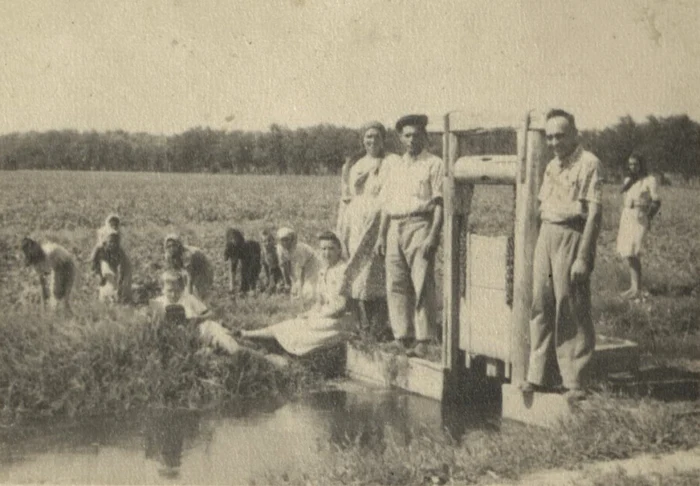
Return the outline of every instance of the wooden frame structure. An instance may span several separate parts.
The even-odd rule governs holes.
[[[472,358],[479,356],[487,360],[487,370],[490,375],[499,375],[515,384],[525,380],[529,353],[529,319],[532,296],[532,263],[538,232],[537,197],[547,162],[544,128],[544,116],[531,110],[525,117],[517,132],[517,155],[465,155],[468,140],[476,131],[464,112],[451,112],[444,116],[443,149],[445,169],[444,202],[445,207],[444,248],[443,366],[448,373],[460,373],[465,364],[468,368]],[[492,300],[505,293],[505,289],[494,285],[483,271],[472,276],[484,280],[481,293],[473,296],[460,285],[461,264],[474,265],[478,260],[467,258],[467,262],[460,262],[460,236],[466,232],[474,189],[479,183],[515,186],[515,212],[513,252],[513,290],[512,307],[508,309],[491,307]],[[478,246],[487,253],[506,244],[496,239],[480,241],[467,237],[467,255]],[[482,310],[485,305],[495,313],[492,326],[484,326],[482,322],[476,322],[476,315],[489,315]],[[479,283],[470,280],[468,274],[466,286],[471,288]],[[505,275],[505,253],[502,258]]]

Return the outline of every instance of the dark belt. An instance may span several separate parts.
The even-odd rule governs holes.
[[[432,212],[417,212],[413,213],[398,215],[391,215],[388,217],[392,220],[415,219],[430,220],[432,217]]]
[[[565,227],[581,233],[584,231],[586,223],[586,219],[582,217],[572,218],[564,221],[558,222],[551,222],[547,221],[548,224],[557,225],[555,226]]]

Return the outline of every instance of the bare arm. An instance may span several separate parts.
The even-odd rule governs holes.
[[[390,216],[383,210],[380,217],[380,224],[378,237],[375,246],[375,252],[380,256],[384,256],[386,248],[386,240],[388,229]]]
[[[590,273],[592,269],[594,261],[593,250],[601,229],[602,209],[600,204],[588,202],[588,213],[580,245],[579,246],[577,256],[571,270],[571,277],[573,281],[579,281],[585,279]]]
[[[237,268],[237,264],[238,260],[235,258],[231,258],[229,261],[229,267],[228,271],[229,279],[229,289],[232,293],[235,289],[235,277]]]

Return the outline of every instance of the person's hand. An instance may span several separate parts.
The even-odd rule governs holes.
[[[577,258],[574,262],[571,268],[570,275],[571,280],[573,284],[578,284],[586,280],[590,271],[588,263],[582,258]]]
[[[438,246],[437,242],[433,238],[429,237],[421,244],[421,252],[424,259],[430,259],[434,256]]]
[[[380,257],[384,257],[385,256],[386,248],[386,243],[385,238],[379,237],[376,242],[374,248],[374,253]]]

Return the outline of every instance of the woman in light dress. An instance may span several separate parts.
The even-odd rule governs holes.
[[[385,268],[384,259],[374,252],[374,247],[378,238],[381,208],[381,190],[386,178],[387,168],[393,163],[400,161],[399,155],[385,152],[386,129],[380,122],[370,122],[361,129],[364,152],[361,157],[349,160],[344,165],[342,173],[341,206],[337,230],[348,258],[348,263],[342,291],[351,298],[351,306],[362,328],[378,338],[390,338],[386,299]]]
[[[353,317],[347,310],[347,300],[340,293],[345,266],[342,260],[342,251],[340,241],[333,232],[325,232],[318,236],[322,266],[318,279],[316,304],[311,310],[292,319],[258,330],[245,330],[237,332],[237,336],[246,339],[276,341],[290,354],[302,356],[317,350],[339,344],[351,337],[355,324]]]
[[[617,250],[620,256],[626,260],[630,275],[630,288],[621,294],[623,298],[635,298],[639,295],[642,270],[640,256],[645,235],[653,218],[659,210],[661,202],[657,190],[657,184],[654,176],[648,174],[644,158],[638,154],[634,154],[629,157],[628,164],[629,176],[625,179],[621,191],[623,195],[623,204],[617,240]]]

